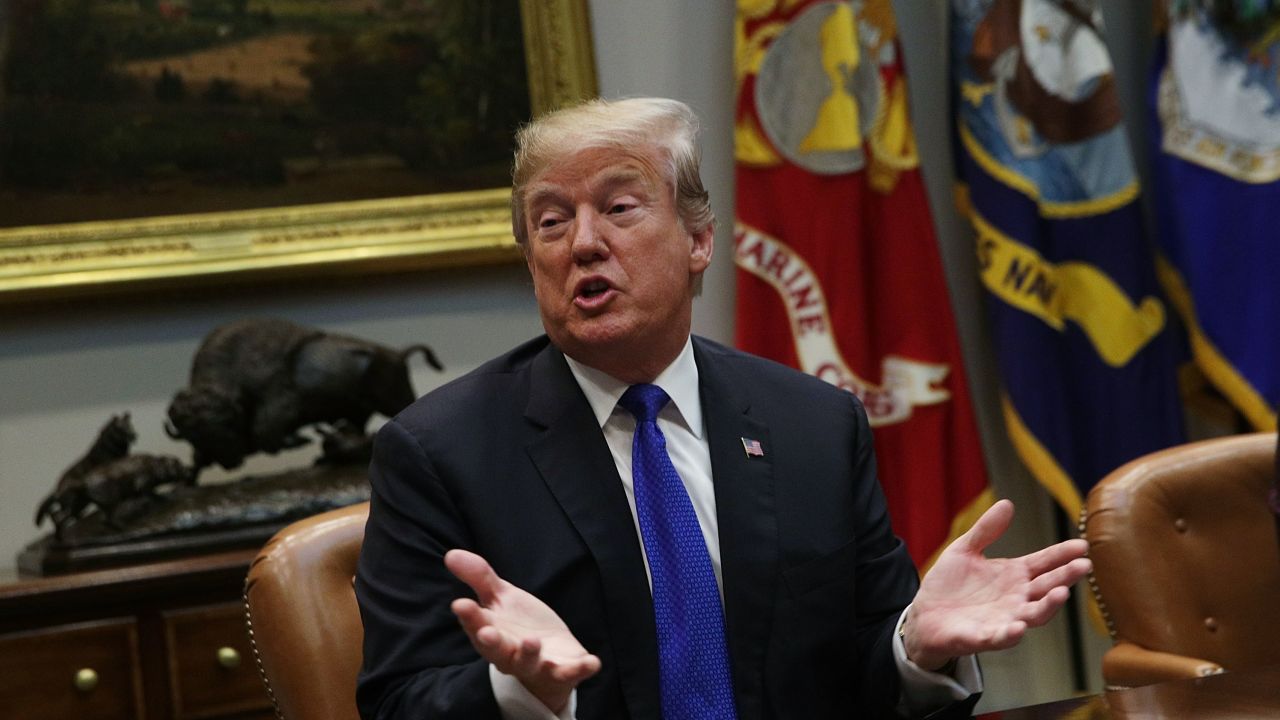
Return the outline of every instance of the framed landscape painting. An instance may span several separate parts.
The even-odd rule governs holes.
[[[492,262],[519,256],[510,233],[509,170],[513,129],[536,113],[595,94],[594,64],[584,0],[0,0],[0,301],[83,294],[113,289],[215,282],[237,277],[357,272]]]

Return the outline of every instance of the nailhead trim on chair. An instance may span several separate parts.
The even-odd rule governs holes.
[[[1109,635],[1114,645],[1116,641],[1116,629],[1096,580],[1095,575],[1092,568],[1087,577],[1090,589],[1105,623]],[[1087,508],[1082,506],[1078,524],[1078,532],[1081,538],[1087,541],[1086,524]],[[1105,689],[1109,691],[1129,689],[1129,686],[1106,684]]]
[[[1091,568],[1087,577],[1090,588],[1107,628],[1108,633],[1114,644],[1117,640],[1115,626],[1096,580],[1096,576]],[[1081,538],[1087,541],[1086,524],[1087,508],[1082,506],[1078,523],[1078,532]]]
[[[285,720],[264,667],[259,649],[256,643],[251,612],[248,597],[248,587],[246,582],[243,598],[247,631],[257,670],[269,697],[277,720]]]

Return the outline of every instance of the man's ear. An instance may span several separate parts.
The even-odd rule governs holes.
[[[522,259],[525,261],[527,270],[528,270],[532,276],[533,270],[533,261],[529,247],[529,241],[527,238],[522,242],[517,240],[517,245],[521,253]]]
[[[714,252],[714,223],[709,223],[704,228],[697,232],[690,233],[692,239],[690,261],[690,273],[695,274],[701,274],[709,265]]]

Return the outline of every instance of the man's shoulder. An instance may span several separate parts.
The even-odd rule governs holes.
[[[558,352],[551,345],[549,338],[544,334],[526,341],[506,352],[483,363],[473,370],[440,388],[441,390],[455,386],[465,386],[470,383],[499,382],[527,372],[536,359],[545,352]]]
[[[706,368],[700,366],[700,371],[717,372],[730,372],[738,374],[744,382],[749,382],[753,388],[787,394],[799,393],[811,397],[820,397],[840,402],[847,402],[851,394],[825,381],[778,362],[729,347],[699,336],[693,336],[697,356],[705,360]]]

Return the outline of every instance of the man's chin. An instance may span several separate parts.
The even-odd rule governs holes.
[[[575,357],[580,355],[597,356],[626,352],[630,337],[627,333],[620,330],[605,328],[594,328],[587,331],[580,331],[555,335],[551,335],[553,343],[563,351]]]
[[[594,322],[578,323],[559,332],[549,332],[552,342],[561,350],[572,357],[590,365],[594,364],[585,358],[591,358],[598,362],[602,359],[617,361],[636,351],[637,346],[635,329],[623,326],[617,323],[605,322],[603,317]]]

